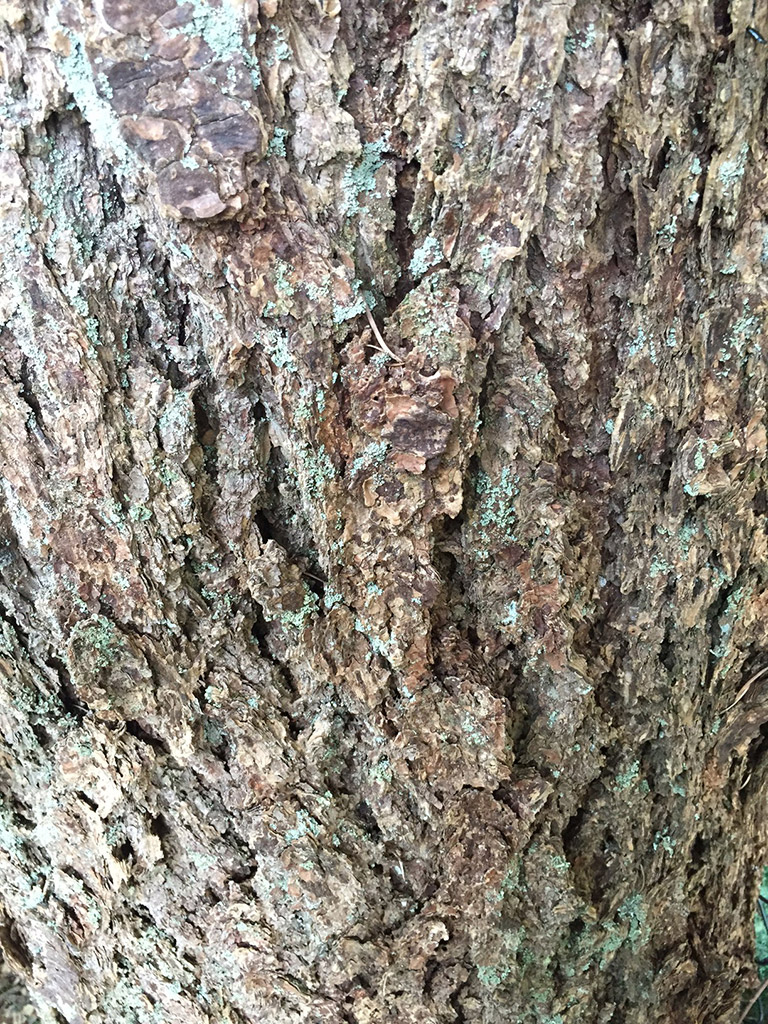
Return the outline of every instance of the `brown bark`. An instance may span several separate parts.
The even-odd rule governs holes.
[[[768,682],[764,676],[766,632],[765,325],[768,193],[765,127],[766,50],[749,34],[747,3],[635,2],[236,0],[62,0],[61,5],[0,4],[4,41],[0,334],[1,894],[0,945],[48,1022],[252,1022],[641,1024],[730,1021],[752,973],[752,914],[765,848]]]

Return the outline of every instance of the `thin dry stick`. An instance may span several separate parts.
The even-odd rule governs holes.
[[[746,682],[739,691],[735,699],[728,707],[724,709],[723,713],[727,712],[742,700],[754,682],[768,672],[768,666],[765,666],[751,677]]]
[[[324,584],[328,582],[322,578],[317,576],[312,573],[305,570],[301,570],[302,575],[313,579]]]
[[[758,1001],[763,992],[768,988],[768,978],[761,985],[741,1016],[736,1024],[743,1024],[752,1009]]]
[[[368,321],[372,331],[379,345],[385,354],[389,355],[397,364],[402,362],[387,345],[372,315],[365,296],[363,295],[363,300]]]

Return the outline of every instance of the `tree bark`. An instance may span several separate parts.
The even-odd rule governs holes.
[[[25,979],[43,1022],[557,1024],[734,1021],[744,988],[754,983],[752,918],[765,849],[768,683],[766,675],[765,265],[768,261],[766,58],[747,3],[456,0],[99,0],[1,3],[3,46],[0,398],[1,943],[7,965]]]

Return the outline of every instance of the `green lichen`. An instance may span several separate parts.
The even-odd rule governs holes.
[[[634,761],[625,772],[621,773],[616,776],[615,787],[616,791],[622,791],[630,788],[639,776],[639,770],[640,766],[638,761]]]
[[[211,872],[218,864],[217,858],[212,855],[203,853],[198,851],[193,851],[188,854],[189,859],[196,868],[202,872]]]
[[[414,252],[409,267],[410,272],[413,278],[417,279],[423,276],[426,271],[443,260],[443,253],[440,245],[437,239],[430,235],[425,240]]]
[[[334,301],[332,309],[333,323],[338,325],[356,317],[365,314],[367,307],[365,299],[360,289],[362,283],[358,280],[354,280],[351,285],[353,293],[350,304],[343,304]]]
[[[602,923],[602,928],[605,934],[605,937],[599,946],[600,954],[599,967],[603,971],[613,958],[613,955],[622,947],[624,940],[624,936],[621,931],[613,921]]]
[[[271,326],[263,325],[258,328],[255,334],[255,341],[265,352],[270,359],[279,367],[297,373],[298,367],[295,356],[289,345],[287,333]],[[270,315],[265,311],[264,316]]]
[[[678,541],[682,551],[687,560],[693,540],[698,534],[698,527],[689,521],[685,521],[678,530]]]
[[[642,326],[638,326],[634,338],[630,341],[627,352],[630,357],[635,357],[647,349],[649,357],[652,363],[656,364],[658,360],[655,341],[653,335],[648,335]]]
[[[759,975],[762,981],[768,976],[768,930],[762,915],[758,909],[755,915],[755,953],[759,966]],[[760,897],[764,902],[768,904],[768,867],[763,869]]]
[[[731,159],[723,161],[718,171],[718,177],[720,181],[726,189],[732,190],[745,174],[747,156],[749,152],[749,143],[743,142],[740,148],[738,155]]]
[[[129,516],[132,521],[137,522],[147,522],[152,519],[153,514],[151,510],[144,505],[140,504],[130,506],[129,511]]]
[[[731,634],[733,626],[740,616],[744,605],[753,592],[753,585],[736,587],[729,596],[719,622],[720,642],[709,650],[714,657],[721,658],[727,656],[731,642]]]
[[[651,561],[649,568],[649,574],[650,578],[657,578],[658,576],[666,574],[673,570],[674,566],[670,565],[665,559],[657,555],[656,554]]]
[[[120,164],[127,165],[130,160],[130,152],[119,130],[119,121],[114,111],[106,100],[99,95],[92,70],[85,54],[84,43],[70,29],[62,29],[70,41],[70,52],[68,56],[59,58],[59,64],[68,88],[89,126],[97,146],[113,156]]]
[[[304,593],[304,599],[302,605],[296,610],[282,610],[277,615],[277,620],[282,626],[298,630],[303,630],[317,613],[319,608],[318,596],[303,583]]]
[[[100,346],[99,326],[99,322],[97,318],[93,317],[86,317],[86,335],[93,346]]]
[[[288,42],[285,32],[280,26],[272,25],[269,30],[274,37],[274,41],[270,56],[265,58],[264,63],[269,67],[274,66],[275,62],[287,61],[291,59],[293,54]]]
[[[764,318],[750,312],[749,302],[744,300],[742,315],[735,321],[730,330],[723,340],[719,358],[723,369],[718,372],[718,376],[723,377],[732,372],[741,370],[751,349],[755,347],[762,335]],[[755,345],[749,345],[753,341]]]
[[[373,194],[377,189],[376,174],[382,165],[381,155],[385,147],[385,140],[381,139],[373,142],[365,143],[362,148],[362,155],[358,162],[346,170],[342,178],[341,187],[343,195],[342,210],[348,216],[352,216],[360,212],[360,197],[365,194]]]
[[[466,735],[470,743],[476,746],[485,745],[488,741],[487,735],[483,732],[480,724],[475,716],[468,712],[465,715],[461,723],[462,732]]]
[[[233,4],[228,0],[223,0],[219,6],[212,6],[203,0],[186,0],[187,4],[194,10],[188,34],[200,36],[210,48],[216,60],[223,61],[234,52],[240,51],[244,43],[243,34],[244,26],[242,8]]]
[[[112,621],[101,615],[77,622],[70,633],[70,643],[75,653],[79,651],[89,652],[92,664],[98,668],[105,668],[111,666],[125,649],[125,643]]]
[[[667,853],[671,855],[674,851],[677,842],[670,836],[669,831],[665,829],[664,831],[657,831],[654,836],[653,841],[653,849],[655,851],[661,848]]]
[[[322,831],[322,827],[320,823],[309,814],[304,808],[300,808],[296,814],[296,826],[286,831],[283,837],[286,843],[290,844],[308,836],[318,837]]]
[[[334,585],[328,584],[325,588],[323,601],[325,608],[329,610],[337,605],[343,603],[343,595]]]
[[[647,914],[643,901],[643,897],[639,894],[635,894],[625,899],[616,912],[620,920],[629,924],[627,940],[634,952],[648,941],[649,933],[647,922]]]
[[[286,157],[286,147],[285,143],[288,136],[288,131],[280,127],[275,127],[267,149],[267,155],[273,156]]]
[[[520,861],[515,858],[508,863],[507,871],[498,888],[489,892],[486,896],[487,901],[493,903],[501,903],[505,898],[516,890],[519,884],[520,868]]]
[[[384,463],[391,446],[385,441],[375,441],[369,443],[352,462],[349,467],[349,473],[352,479],[355,479],[358,475]]]
[[[392,655],[397,649],[397,645],[393,638],[382,639],[381,635],[377,632],[376,628],[368,619],[363,616],[358,616],[355,621],[354,626],[355,630],[363,634],[367,639],[372,651],[386,660],[390,659]]]
[[[517,601],[513,600],[507,606],[505,614],[501,620],[501,624],[513,627],[516,626],[519,618],[519,610]]]
[[[499,250],[499,246],[495,243],[491,242],[487,242],[480,246],[478,250],[484,270],[489,270],[492,265],[494,257]]]
[[[292,283],[288,278],[288,274],[296,274],[293,267],[278,257],[274,262],[272,275],[278,295],[283,298],[291,297],[296,293]]]
[[[336,477],[336,469],[323,443],[316,450],[307,445],[300,447],[299,456],[304,484],[302,495],[311,511],[311,503],[321,498],[325,492],[327,484]]]
[[[510,967],[507,965],[489,965],[485,966],[477,966],[477,972],[478,978],[482,985],[491,988],[499,987],[510,974]]]
[[[371,768],[370,775],[374,780],[381,782],[391,782],[393,777],[392,769],[389,760],[385,757],[380,760],[376,765]]]
[[[485,470],[480,470],[475,481],[475,506],[471,516],[471,521],[479,535],[480,541],[477,552],[478,556],[483,559],[490,557],[490,551],[494,546],[493,540],[497,537],[500,543],[510,543],[516,540],[515,528],[517,521],[515,502],[520,492],[520,477],[508,465],[502,469],[495,483]]]

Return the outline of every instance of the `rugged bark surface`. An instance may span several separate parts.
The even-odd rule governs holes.
[[[0,5],[7,84],[2,109],[2,334],[0,338],[2,794],[2,948],[49,1022],[401,1022],[709,1022],[730,1020],[752,969],[752,912],[765,849],[768,681],[750,678],[766,664],[765,323],[768,193],[764,116],[767,50],[748,34],[748,3],[447,0],[443,2],[116,0],[40,5],[13,0]]]

